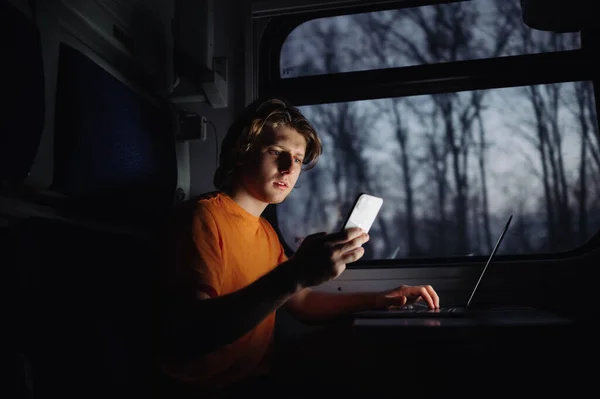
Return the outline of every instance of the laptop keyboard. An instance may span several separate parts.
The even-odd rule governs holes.
[[[450,306],[437,309],[429,309],[426,304],[423,306],[411,306],[385,310],[370,310],[359,312],[355,315],[356,317],[375,318],[411,317],[450,317],[465,315],[465,307],[456,307]]]
[[[438,309],[430,309],[426,303],[416,303],[416,304],[400,307],[398,311],[409,313],[455,313],[460,311],[464,308],[454,307],[442,307]]]

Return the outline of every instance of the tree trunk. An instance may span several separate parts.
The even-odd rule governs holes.
[[[578,206],[578,228],[579,244],[583,244],[588,239],[587,228],[587,170],[586,166],[587,162],[587,147],[589,130],[586,115],[587,92],[584,87],[585,83],[576,85],[576,95],[578,102],[579,120],[581,132],[580,160],[579,171],[579,175]]]
[[[456,188],[456,192],[454,202],[457,244],[454,254],[468,254],[467,225],[466,209],[465,184],[461,171],[461,165],[460,148],[456,142],[456,133],[453,121],[453,114],[454,110],[451,99],[436,96],[438,103],[442,108],[442,114],[445,124],[445,135],[447,144],[450,149],[453,176]]]
[[[538,139],[538,150],[540,154],[542,169],[542,177],[544,189],[544,194],[546,209],[546,223],[548,236],[547,249],[555,248],[557,244],[555,234],[554,209],[552,192],[550,187],[548,165],[546,150],[546,136],[542,110],[539,101],[539,94],[536,87],[532,86],[528,88],[528,90],[534,111],[537,135]]]
[[[483,222],[483,232],[484,230],[483,241],[486,246],[486,251],[491,253],[492,247],[492,243],[489,210],[487,184],[485,158],[485,127],[480,113],[478,113],[479,137],[480,142],[479,149],[479,166],[482,195],[481,214]]]

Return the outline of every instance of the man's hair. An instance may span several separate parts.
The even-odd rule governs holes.
[[[258,100],[249,105],[230,127],[222,143],[219,164],[214,176],[213,183],[219,189],[229,188],[233,183],[237,170],[250,154],[259,149],[261,135],[265,126],[272,128],[283,126],[294,129],[305,138],[307,145],[303,164],[306,165],[305,170],[311,169],[315,166],[322,151],[321,142],[314,128],[297,108],[282,99],[270,99],[266,100]]]

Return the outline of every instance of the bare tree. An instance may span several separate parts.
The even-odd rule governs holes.
[[[498,192],[489,182],[498,177],[489,168],[489,151],[495,149],[495,134],[487,117],[496,97],[490,90],[436,94],[420,97],[391,98],[368,103],[352,102],[311,106],[311,119],[322,135],[328,139],[328,156],[336,160],[305,183],[315,195],[306,202],[310,218],[323,218],[329,213],[325,208],[349,204],[359,191],[382,192],[398,198],[399,208],[389,219],[378,218],[377,224],[386,251],[397,242],[407,256],[465,254],[492,250],[492,228],[499,223],[490,208],[490,196]],[[462,2],[361,14],[343,19],[324,19],[311,21],[305,29],[301,50],[288,54],[291,74],[308,75],[394,67],[416,64],[446,63],[471,59],[562,50],[575,47],[575,35],[560,36],[530,29],[523,24],[518,1],[491,0],[487,2]],[[532,195],[521,198],[515,229],[522,238],[511,241],[515,251],[533,252],[542,249],[568,248],[588,237],[592,209],[600,210],[597,179],[600,175],[600,138],[592,86],[588,83],[576,84],[573,99],[565,98],[569,83],[510,89],[515,103],[530,105],[530,112],[513,131],[521,131],[520,137],[534,146],[525,154],[532,177],[539,177],[542,192],[534,206]],[[394,157],[394,167],[400,170],[398,184],[391,188],[379,183],[377,165],[367,155],[378,139],[374,133],[374,122],[382,123],[393,137],[394,145],[385,148],[386,155]],[[564,111],[570,103],[581,137],[577,171],[564,157],[566,138]],[[540,230],[546,230],[544,241],[535,238]],[[323,181],[332,182],[328,190],[323,190]],[[320,207],[327,195],[332,201]],[[536,211],[536,204],[543,204],[542,211]]]
[[[588,238],[587,215],[587,205],[588,177],[587,158],[589,137],[589,127],[586,113],[587,109],[587,99],[588,93],[585,82],[577,82],[575,85],[575,93],[577,108],[577,115],[581,132],[580,154],[579,167],[579,185],[576,191],[578,206],[578,225],[579,241],[583,242]]]
[[[367,111],[359,109],[356,103],[345,102],[343,103],[325,104],[313,107],[311,112],[314,116],[313,123],[323,135],[328,135],[333,146],[330,154],[336,159],[331,164],[332,182],[336,191],[337,203],[337,208],[347,209],[356,195],[361,192],[375,193],[367,160],[364,155],[364,149],[368,147],[369,141],[369,132],[373,125],[373,116]],[[336,73],[344,71],[349,60],[348,52],[343,44],[344,36],[339,26],[326,20],[316,21],[312,23],[310,38],[311,51],[317,53],[319,57],[306,57],[296,68],[300,71],[309,71],[313,73]],[[390,240],[386,225],[381,218],[377,222],[380,235],[384,244],[384,251],[389,250]],[[311,186],[318,185],[319,181],[313,180]]]
[[[446,209],[448,194],[448,184],[447,180],[448,166],[448,146],[441,140],[437,140],[437,135],[431,133],[426,135],[427,139],[427,146],[433,178],[436,188],[436,193],[438,214],[437,233],[435,237],[430,237],[429,243],[433,243],[433,253],[443,255],[447,254],[448,226],[448,217]],[[435,128],[437,119],[434,115],[433,133],[438,130]]]
[[[563,137],[560,126],[560,112],[563,102],[561,98],[564,85],[560,84],[550,84],[542,86],[531,86],[524,88],[523,93],[530,103],[532,108],[536,139],[535,144],[540,156],[542,168],[542,175],[546,208],[546,222],[548,233],[548,248],[572,247],[572,218],[568,195],[569,190],[566,177],[562,149]],[[519,30],[521,51],[526,52],[553,51],[559,51],[565,48],[564,38],[557,35],[541,36],[537,35],[531,30],[522,26]]]
[[[580,130],[580,148],[577,187],[572,191],[577,205],[577,220],[578,242],[581,243],[585,242],[589,236],[589,223],[588,216],[590,212],[590,200],[589,195],[594,189],[598,189],[597,178],[600,177],[600,164],[598,131],[598,127],[595,106],[593,99],[593,86],[588,82],[575,82],[573,85],[573,99],[567,99],[566,106],[570,109],[577,121],[578,126]]]
[[[402,109],[403,99],[399,98],[390,98],[385,101],[385,108],[381,109],[381,113],[389,118],[391,125],[400,148],[399,160],[402,172],[402,183],[404,194],[404,218],[398,213],[397,221],[403,221],[407,243],[407,256],[417,256],[422,253],[417,241],[415,214],[413,180],[412,163],[410,157],[409,129],[403,121],[403,113]],[[360,28],[365,40],[365,45],[370,56],[365,60],[370,67],[375,68],[393,67],[396,63],[395,57],[389,53],[389,48],[394,45],[390,41],[390,31],[395,29],[395,25],[382,21],[382,13],[368,13],[355,16],[353,22]],[[364,58],[355,49],[354,54],[355,60]]]
[[[498,1],[494,3],[499,16],[493,20],[488,31],[481,32],[477,22],[481,17],[476,6],[462,3],[394,10],[383,13],[370,13],[357,16],[356,21],[364,32],[372,61],[378,68],[412,64],[450,62],[473,58],[497,56],[505,51],[514,28],[515,7],[507,7],[506,2]],[[457,253],[469,253],[469,225],[467,207],[469,192],[468,165],[471,153],[476,150],[479,163],[482,203],[481,212],[484,234],[484,241],[489,250],[491,240],[485,168],[485,126],[481,123],[477,126],[479,146],[473,147],[477,140],[473,136],[475,122],[479,122],[484,96],[483,92],[447,93],[430,96],[437,109],[436,114],[442,121],[443,148],[433,148],[440,143],[429,137],[426,144],[434,160],[433,167],[438,170],[435,175],[438,180],[438,198],[445,202],[440,203],[440,231],[446,231],[445,200],[449,186],[453,189],[454,221],[452,227],[455,232]],[[414,231],[414,210],[409,203],[413,201],[412,183],[404,180],[407,215],[406,220],[408,232]],[[402,152],[405,148],[409,136],[404,128],[396,127],[397,136]],[[397,125],[401,119],[398,113],[400,99],[392,99],[391,111],[396,114],[393,119]],[[448,185],[445,170],[446,161],[438,158],[449,156],[452,185]],[[410,172],[410,159],[401,152],[400,160],[404,171]],[[438,243],[445,248],[445,238]],[[415,242],[408,248],[417,248]],[[416,234],[408,234],[409,239]],[[414,27],[420,34],[415,34]],[[420,42],[416,37],[423,37]],[[477,223],[479,217],[472,222]]]
[[[582,90],[586,91],[586,100],[585,107],[587,111],[588,126],[590,127],[591,133],[588,137],[589,143],[589,148],[597,167],[598,172],[600,173],[600,134],[598,122],[597,107],[594,98],[594,91],[592,83],[590,82],[581,85]],[[595,138],[595,141],[592,139]]]
[[[482,201],[480,214],[482,219],[483,229],[483,234],[482,243],[485,244],[486,252],[491,252],[492,248],[492,244],[488,198],[486,167],[486,157],[485,155],[487,147],[486,140],[486,134],[485,125],[481,113],[478,111],[477,118],[479,137],[478,160],[479,172],[480,176],[481,194]]]
[[[412,39],[399,32],[395,35],[399,43],[404,44],[403,51],[409,58],[420,63],[457,61],[461,59],[470,58],[471,44],[473,37],[473,26],[477,16],[477,12],[474,8],[468,9],[459,4],[453,5],[434,6],[431,10],[434,16],[428,17],[424,8],[416,8],[405,10],[408,19],[420,28],[424,34],[425,46],[417,47]],[[471,110],[472,105],[477,105],[478,99],[465,105],[461,103],[461,96],[457,93],[444,93],[431,96],[443,121],[443,134],[445,138],[445,146],[448,150],[454,187],[454,208],[456,236],[456,253],[469,253],[467,202],[468,192],[467,166],[469,147],[471,140],[472,123],[478,109]]]

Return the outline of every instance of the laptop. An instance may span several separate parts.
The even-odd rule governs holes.
[[[355,313],[353,317],[362,318],[388,318],[423,317],[427,318],[452,317],[460,317],[466,315],[467,311],[472,309],[471,304],[478,287],[487,269],[498,249],[511,222],[513,215],[510,215],[507,222],[498,239],[477,281],[465,306],[442,307],[438,309],[429,309],[428,305],[424,301],[420,301],[414,304],[395,309],[381,310],[368,310]]]

